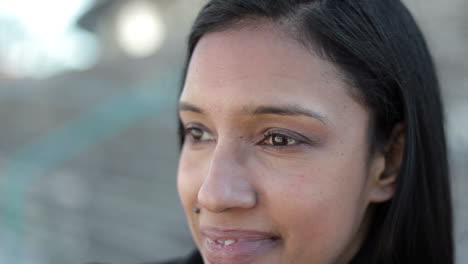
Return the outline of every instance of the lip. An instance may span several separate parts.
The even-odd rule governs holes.
[[[278,236],[272,233],[254,230],[236,229],[225,229],[214,227],[201,227],[201,232],[204,237],[203,240],[203,252],[205,257],[209,263],[223,264],[232,263],[242,263],[246,264],[251,263],[256,259],[274,249],[279,244],[280,240]],[[228,240],[232,240],[237,242],[225,246],[217,241],[225,241]]]

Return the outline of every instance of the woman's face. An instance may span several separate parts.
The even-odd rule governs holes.
[[[369,155],[368,133],[369,113],[363,105],[355,101],[334,67],[314,55],[273,25],[267,24],[207,34],[198,43],[190,63],[183,92],[180,98],[180,117],[187,133],[179,162],[178,188],[193,237],[206,263],[296,263],[347,263],[357,251],[365,234],[368,217],[368,206],[371,202],[387,199],[378,184],[378,175],[382,172],[385,162],[381,154]],[[201,209],[199,214],[193,213],[194,206]]]

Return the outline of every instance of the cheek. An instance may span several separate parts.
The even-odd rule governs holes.
[[[193,236],[195,243],[200,247],[199,243],[199,239],[196,235],[198,232],[195,231],[199,229],[197,215],[193,213],[193,208],[197,206],[197,198],[199,187],[201,184],[202,178],[203,164],[198,160],[190,155],[185,154],[182,150],[178,166],[177,185],[180,200],[185,212],[189,227]]]
[[[179,196],[184,207],[186,211],[190,210],[196,205],[196,201],[198,193],[199,186],[201,185],[203,168],[203,163],[198,159],[182,150],[178,166],[177,185]]]
[[[276,194],[268,197],[269,212],[275,219],[285,236],[285,247],[287,254],[293,258],[315,260],[310,263],[329,263],[345,250],[357,231],[362,218],[362,211],[366,206],[361,196],[363,185],[364,187],[365,171],[360,167],[346,161],[343,156],[333,160],[333,167],[325,161],[320,162],[318,158],[307,165],[294,164],[296,166],[283,170],[276,170],[275,180],[269,182],[269,193]],[[299,172],[298,168],[302,168]]]

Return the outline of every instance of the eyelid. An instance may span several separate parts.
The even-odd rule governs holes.
[[[274,134],[278,134],[286,136],[298,141],[299,141],[299,145],[301,143],[313,144],[316,143],[315,141],[311,140],[306,137],[299,134],[286,129],[271,129],[269,130],[268,130],[263,133],[264,137],[271,136]]]
[[[206,127],[206,126],[201,123],[197,122],[190,122],[192,123],[184,124],[183,125],[184,130],[187,130],[195,128],[200,129],[211,134],[213,133]]]

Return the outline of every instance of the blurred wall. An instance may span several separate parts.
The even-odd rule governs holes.
[[[97,37],[100,44],[100,55],[95,65],[89,69],[62,72],[44,79],[15,78],[5,73],[0,81],[0,218],[0,263],[83,263],[95,261],[113,263],[135,263],[165,259],[186,254],[193,246],[178,199],[175,184],[178,151],[176,133],[176,105],[180,74],[185,52],[185,41],[191,22],[204,1],[186,0],[150,0],[164,24],[164,40],[155,52],[146,56],[132,55],[119,46],[117,24],[131,1],[95,1],[90,10],[80,18],[79,24]],[[463,14],[468,7],[468,2],[461,0],[440,1],[432,0],[405,0],[424,31],[437,64],[446,105],[456,220],[457,263],[468,263],[468,199],[463,195],[468,186],[468,132],[468,65],[466,61],[468,41],[468,18]]]

